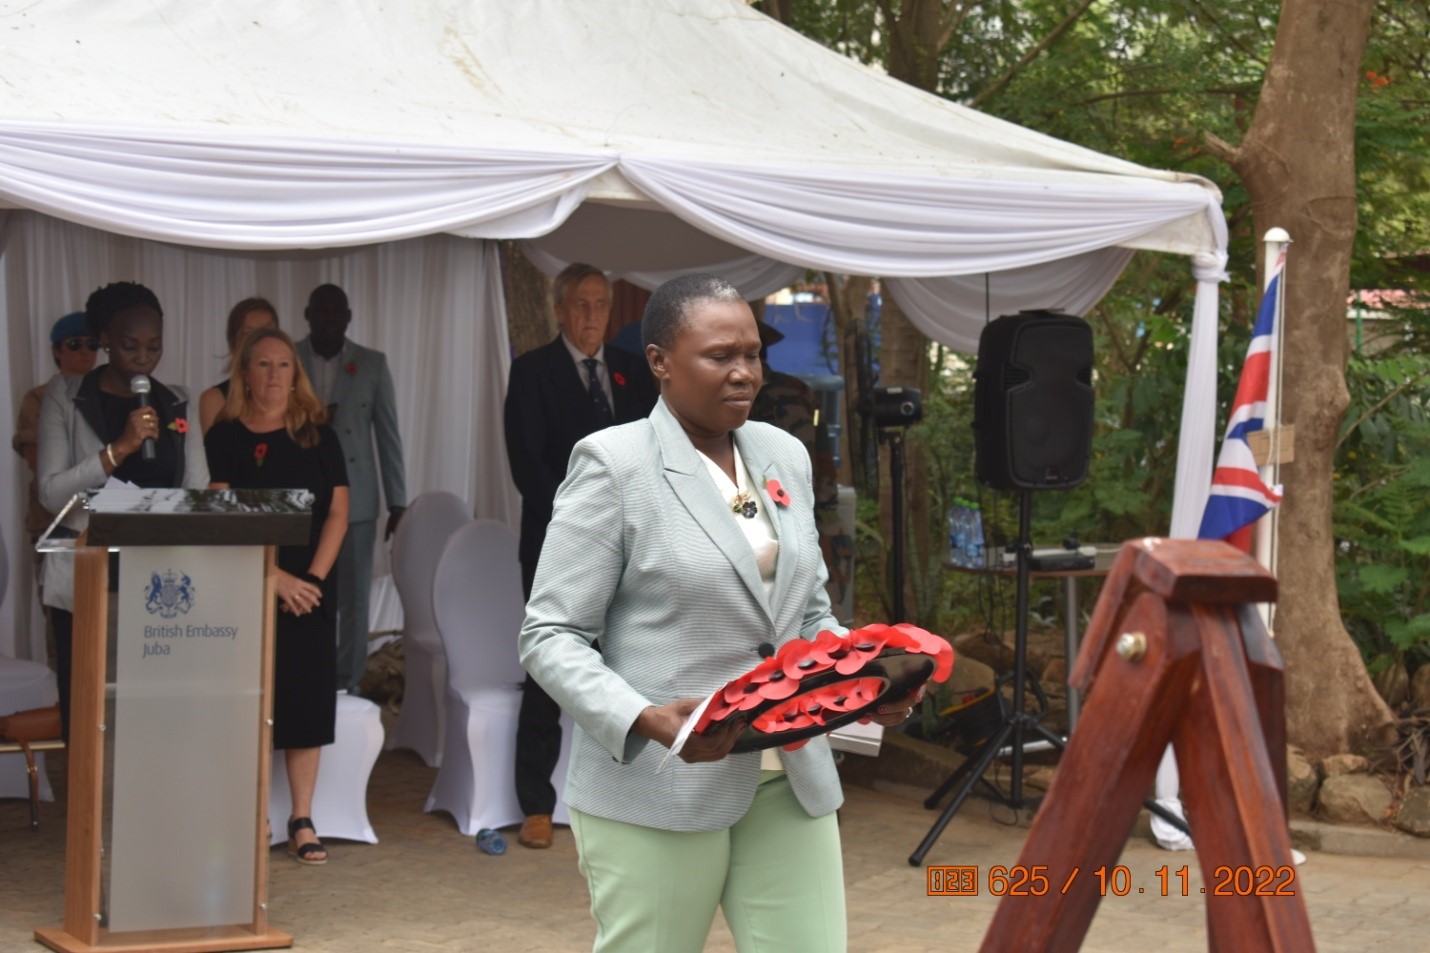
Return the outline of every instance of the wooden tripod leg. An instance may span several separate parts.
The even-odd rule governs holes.
[[[1235,606],[1183,605],[1170,607],[1173,614],[1191,616],[1201,643],[1201,675],[1191,692],[1173,738],[1185,801],[1207,890],[1208,931],[1212,950],[1254,950],[1278,953],[1304,953],[1315,949],[1309,922],[1292,861],[1285,817],[1250,679],[1245,645]]]
[[[1281,654],[1269,634],[1254,604],[1239,605],[1237,614],[1251,683],[1272,769],[1284,815],[1289,816],[1288,792],[1287,741],[1285,719],[1284,663]]]
[[[1187,625],[1182,631],[1168,630],[1165,605],[1159,596],[1143,592],[1118,619],[1122,632],[1139,632],[1146,643],[1145,654],[1132,660],[1118,654],[1114,639],[1099,640],[1107,653],[1096,661],[1097,676],[1085,702],[1077,729],[1062,759],[1052,787],[1036,817],[1018,861],[1017,870],[1028,875],[1005,895],[983,940],[982,953],[1075,951],[1080,947],[1101,898],[1095,868],[1115,865],[1140,810],[1141,802],[1199,671],[1195,632]]]

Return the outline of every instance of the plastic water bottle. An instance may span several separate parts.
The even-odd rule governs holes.
[[[507,845],[503,836],[496,830],[485,828],[478,831],[475,839],[477,848],[487,854],[497,856],[503,855],[507,849]]]
[[[968,506],[967,519],[968,526],[964,537],[964,550],[968,567],[983,568],[985,564],[983,524],[980,505],[976,502],[970,502]]]
[[[964,550],[964,539],[966,531],[966,521],[964,517],[966,510],[961,499],[956,498],[953,506],[948,509],[947,520],[949,539],[949,557],[952,564],[956,566],[965,566],[966,554]]]

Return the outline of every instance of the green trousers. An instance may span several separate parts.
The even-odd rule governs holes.
[[[732,828],[711,832],[675,832],[639,826],[571,811],[571,822],[597,925],[594,953],[698,953],[705,947],[717,906],[722,908],[740,953],[845,953],[846,919],[841,849],[836,815],[811,818],[798,803],[783,772],[763,772],[751,809]]]

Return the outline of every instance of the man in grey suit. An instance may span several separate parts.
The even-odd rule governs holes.
[[[312,291],[305,314],[311,334],[297,343],[297,350],[319,398],[329,409],[330,422],[343,449],[350,485],[350,521],[337,566],[339,577],[338,685],[355,694],[367,663],[369,601],[379,505],[378,476],[389,513],[383,538],[390,538],[406,505],[406,489],[401,437],[398,430],[394,386],[384,353],[349,342],[344,335],[352,317],[345,292],[333,284],[323,284]]]

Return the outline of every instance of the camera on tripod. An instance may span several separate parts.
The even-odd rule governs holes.
[[[918,389],[902,387],[891,387],[887,388],[875,388],[872,392],[870,414],[877,429],[890,429],[903,428],[919,422],[922,417],[922,396]]]

